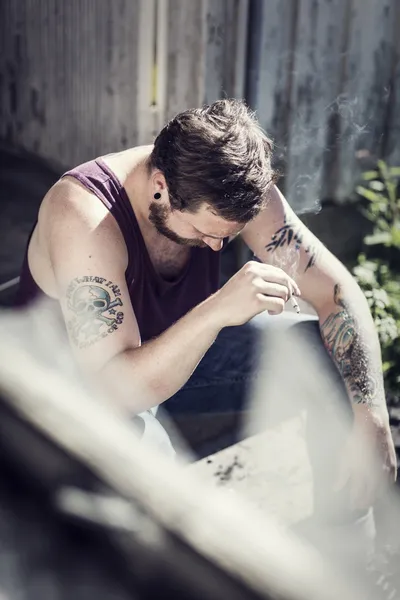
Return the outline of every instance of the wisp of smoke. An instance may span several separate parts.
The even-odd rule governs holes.
[[[281,269],[295,281],[297,277],[300,259],[300,248],[295,245],[297,244],[293,244],[284,247],[278,246],[270,256],[269,260],[272,265],[277,267]]]

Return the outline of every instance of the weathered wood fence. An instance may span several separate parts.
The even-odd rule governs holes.
[[[349,196],[361,165],[382,156],[394,163],[400,164],[400,59],[400,0],[111,0],[3,0],[0,4],[0,137],[9,144],[27,149],[66,168],[100,154],[150,141],[160,126],[177,111],[225,96],[244,97],[257,112],[262,125],[275,139],[278,160],[285,174],[285,192],[297,210],[313,206],[325,196],[341,200]]]

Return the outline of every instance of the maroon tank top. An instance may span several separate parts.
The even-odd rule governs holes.
[[[125,275],[131,301],[138,323],[142,341],[148,340],[160,334],[195,306],[204,300],[217,290],[219,282],[220,253],[207,248],[191,248],[189,261],[184,269],[174,281],[165,281],[154,269],[132,207],[126,192],[116,176],[101,158],[77,166],[63,175],[73,177],[99,198],[114,217],[123,235],[128,253],[128,265]],[[21,272],[20,283],[16,301],[17,306],[27,305],[43,293],[34,281],[29,268],[26,252]]]

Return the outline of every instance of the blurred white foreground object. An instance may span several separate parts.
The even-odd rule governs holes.
[[[35,340],[25,338],[32,333],[26,326],[20,329],[10,322],[6,313],[0,319],[0,391],[6,402],[24,418],[60,446],[87,466],[126,500],[131,500],[160,527],[172,532],[189,544],[199,553],[240,580],[262,598],[275,594],[288,600],[357,600],[365,597],[363,593],[354,588],[322,559],[317,552],[287,533],[267,514],[261,515],[254,511],[249,503],[233,495],[229,499],[221,491],[203,483],[194,473],[167,459],[135,434],[128,419],[123,418],[123,414],[81,386],[71,374],[57,370],[55,361],[50,365],[29,349],[35,346]],[[46,323],[42,323],[41,336],[47,336]],[[53,354],[62,353],[64,348],[52,347]],[[54,331],[49,335],[55,340]]]

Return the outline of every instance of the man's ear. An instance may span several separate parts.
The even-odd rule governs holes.
[[[154,191],[162,194],[166,189],[167,191],[167,185],[166,180],[163,174],[160,170],[156,170],[152,173],[151,178],[152,183]]]

